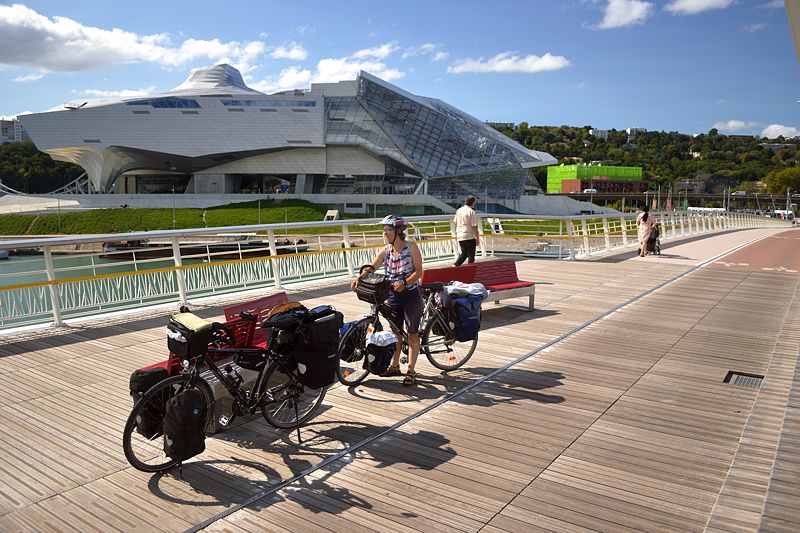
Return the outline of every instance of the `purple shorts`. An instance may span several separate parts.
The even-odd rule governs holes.
[[[386,306],[390,308],[394,316],[404,318],[406,333],[418,333],[423,311],[423,300],[419,286],[397,293],[390,291],[388,299],[386,301]]]

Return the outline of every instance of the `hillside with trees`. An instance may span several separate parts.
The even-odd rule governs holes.
[[[83,169],[76,164],[55,161],[49,155],[39,151],[31,140],[0,145],[0,178],[4,185],[21,192],[30,193],[45,193],[59,188],[83,174]]]
[[[713,129],[707,133],[694,136],[672,132],[641,132],[629,143],[626,131],[609,130],[608,140],[594,138],[589,132],[592,127],[548,126],[530,126],[523,121],[512,129],[498,128],[502,132],[528,148],[549,153],[564,163],[585,162],[600,162],[604,164],[642,167],[645,179],[653,186],[668,186],[676,181],[691,179],[697,175],[715,175],[728,176],[741,190],[756,190],[760,181],[774,193],[785,193],[787,186],[800,192],[800,138],[769,140],[746,136],[726,136]],[[546,169],[539,169],[535,175],[541,185],[545,182]],[[790,146],[772,149],[761,144],[785,144]]]

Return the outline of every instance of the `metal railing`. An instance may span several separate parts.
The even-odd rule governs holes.
[[[11,261],[0,261],[0,330],[30,324],[63,324],[65,319],[167,303],[187,303],[189,299],[221,295],[252,289],[281,289],[285,284],[353,275],[361,264],[371,263],[384,240],[377,219],[327,222],[314,222],[141,232],[118,234],[0,241],[0,250],[12,251]],[[578,259],[637,244],[635,214],[615,216],[595,215],[558,217],[549,216],[497,215],[483,220],[482,255],[514,255]],[[672,239],[683,235],[740,228],[788,224],[778,220],[736,213],[665,212],[653,214],[662,228],[661,239]],[[409,217],[409,236],[416,241],[426,262],[452,261],[459,253],[450,215]]]

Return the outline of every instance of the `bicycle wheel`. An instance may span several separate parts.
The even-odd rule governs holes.
[[[364,368],[364,359],[367,355],[366,345],[367,331],[369,325],[373,323],[374,331],[382,331],[381,322],[373,321],[373,317],[367,317],[355,322],[341,338],[338,349],[340,358],[340,363],[337,372],[337,377],[340,383],[347,386],[353,386],[362,382],[369,374],[369,370]]]
[[[449,322],[438,310],[432,316],[423,329],[421,340],[421,349],[434,367],[444,371],[454,370],[466,363],[473,354],[477,346],[478,336],[471,340],[463,342],[455,340],[454,333]]]
[[[213,412],[214,395],[209,386],[202,378],[185,375],[177,375],[169,378],[153,386],[135,404],[127,420],[123,435],[123,450],[128,461],[134,468],[146,472],[157,472],[168,470],[179,462],[170,458],[164,453],[163,430],[163,421],[167,401],[180,392],[189,388],[197,388],[202,391],[206,405],[207,418],[206,423],[207,428]]]
[[[278,428],[291,428],[304,423],[312,417],[319,407],[325,395],[327,388],[313,389],[304,386],[293,376],[285,372],[282,364],[276,361],[270,361],[270,367],[266,369],[258,390],[258,395],[266,394],[266,398],[262,401],[261,408],[265,420],[271,425]]]

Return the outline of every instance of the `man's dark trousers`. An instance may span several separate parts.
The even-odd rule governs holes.
[[[458,258],[454,264],[454,266],[459,266],[466,260],[468,260],[468,263],[475,263],[476,243],[476,239],[470,239],[468,240],[458,241],[461,251],[461,253]]]

